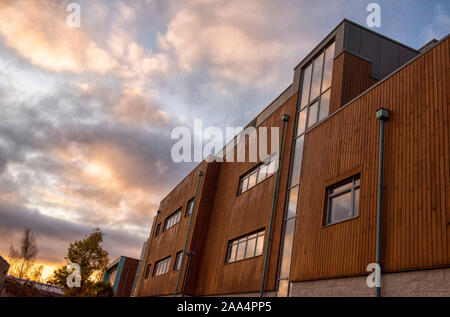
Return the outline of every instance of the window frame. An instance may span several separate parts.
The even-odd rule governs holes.
[[[237,197],[243,194],[275,174],[275,170],[270,173],[268,172],[270,164],[277,159],[277,151],[268,156],[261,162],[240,176],[239,179],[237,191]],[[266,171],[265,176],[263,179],[260,179],[260,170],[264,167]],[[250,187],[250,177],[255,173],[255,184]],[[245,186],[245,190],[243,189]]]
[[[192,214],[194,210],[194,198],[196,197],[193,197],[187,201],[187,203],[185,213],[185,217],[186,217]],[[193,211],[189,212],[190,209],[189,209],[191,202],[192,204],[192,210]]]
[[[155,277],[167,274],[169,273],[170,262],[171,260],[171,256],[167,256],[167,257],[161,259],[155,262],[153,269],[152,276]],[[157,274],[160,267],[161,263],[165,262],[167,261],[166,267],[165,268],[165,272]]]
[[[359,190],[359,194],[360,195],[361,180],[360,173],[355,175],[347,178],[334,184],[327,187],[326,190],[326,211],[323,225],[324,227],[332,225],[354,219],[359,217],[359,209],[360,203],[358,203],[358,208],[355,212],[355,191]],[[347,218],[339,220],[340,221],[331,222],[331,205],[332,199],[339,197],[348,193],[351,193],[350,198],[351,216]],[[332,191],[348,183],[348,186],[338,191],[333,193]],[[358,201],[360,201],[360,196],[359,196]]]
[[[181,258],[182,258],[183,250],[181,250],[177,252],[175,256],[175,259],[173,267],[173,271],[177,271],[181,269]],[[176,266],[180,266],[180,267],[178,267]]]
[[[333,39],[318,52],[302,69],[302,79],[301,83],[300,90],[302,90],[303,86],[303,82],[307,79],[309,82],[307,103],[302,106],[300,102],[299,112],[307,108],[307,113],[305,123],[305,132],[329,116],[329,109],[328,111],[328,115],[321,119],[320,120],[320,116],[322,105],[322,96],[329,92],[331,98],[331,81],[329,87],[322,91],[323,81],[325,70],[326,52],[329,47],[333,45],[335,46],[332,59],[333,61],[331,71],[332,72],[334,65],[334,55],[336,47],[335,44],[335,39]],[[321,69],[319,95],[314,98],[310,100],[311,94],[313,74],[314,74],[314,61],[318,58],[323,54]],[[310,120],[310,106],[315,104],[317,101],[317,110],[316,115],[315,122],[310,125],[307,124]],[[311,71],[309,75],[309,78],[304,78],[303,72],[309,67],[311,67]],[[301,94],[305,93],[301,91]],[[328,103],[328,109],[329,107],[329,101]]]
[[[145,272],[144,279],[148,279],[150,277],[151,267],[151,263],[147,264]]]
[[[227,243],[227,249],[225,259],[225,264],[230,264],[257,257],[262,255],[264,250],[265,242],[265,228],[260,229],[230,240]],[[253,255],[246,257],[248,243],[251,239],[255,241]],[[239,249],[240,244],[244,244],[243,258],[236,260]],[[257,255],[258,245],[258,241],[262,236],[262,244],[261,253]],[[232,261],[230,261],[231,257],[231,251],[233,250],[233,246],[236,246],[235,253]]]
[[[179,208],[168,216],[166,218],[164,222],[163,231],[164,232],[168,230],[173,227],[180,222],[181,218],[181,215],[182,207]],[[174,223],[169,226],[166,224],[170,221],[175,218],[177,218],[177,219]],[[177,215],[178,213],[178,217]]]
[[[156,228],[155,231],[154,237],[157,237],[159,235],[161,226],[161,223],[162,222],[158,223]]]

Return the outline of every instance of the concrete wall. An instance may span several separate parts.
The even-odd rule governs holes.
[[[439,297],[450,297],[450,268],[445,268],[441,269],[424,270],[383,274],[382,277],[382,297],[428,297],[432,296]],[[375,296],[375,289],[367,287],[366,282],[367,276],[357,276],[359,277],[338,278],[334,279],[299,282],[295,282],[291,284],[291,296],[296,297],[368,297]]]

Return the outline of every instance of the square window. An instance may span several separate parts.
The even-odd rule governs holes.
[[[344,220],[353,218],[358,216],[359,202],[360,187],[359,182],[359,175],[345,181],[332,186],[327,190],[328,196],[326,224],[330,224],[340,222]]]

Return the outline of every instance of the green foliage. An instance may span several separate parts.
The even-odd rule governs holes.
[[[32,282],[27,282],[23,284],[16,280],[8,278],[4,282],[4,288],[6,292],[7,296],[18,297],[40,297],[45,296],[41,293],[34,287]]]
[[[98,281],[98,282],[89,281],[85,283],[85,287],[81,290],[74,287],[69,289],[69,288],[65,290],[65,296],[88,297],[114,297],[114,292],[112,287],[109,282]]]
[[[108,294],[107,287],[102,285],[101,279],[107,267],[109,261],[108,256],[108,252],[104,250],[101,246],[104,234],[96,227],[91,234],[83,239],[70,244],[67,255],[65,257],[67,264],[62,266],[54,271],[52,275],[48,278],[47,283],[64,287],[67,296],[104,296],[99,294]],[[66,271],[68,263],[75,263],[80,266],[81,274],[81,287],[73,287],[69,289],[67,285],[67,277],[71,272]]]

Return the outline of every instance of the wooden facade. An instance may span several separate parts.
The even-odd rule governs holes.
[[[375,262],[379,123],[375,116],[376,110],[382,107],[389,109],[392,115],[385,125],[385,151],[383,192],[382,267],[384,272],[393,272],[450,266],[450,219],[449,86],[450,66],[448,37],[381,81],[371,77],[371,63],[366,59],[345,51],[334,57],[329,116],[306,131],[290,277],[291,282],[325,279],[349,276],[367,275],[367,264]],[[187,250],[197,252],[191,259],[189,274],[186,275],[187,257],[183,266],[178,292],[184,289],[185,294],[195,296],[252,293],[258,293],[261,284],[264,255],[226,264],[228,241],[259,229],[266,229],[264,248],[266,248],[275,180],[275,174],[243,194],[237,194],[240,177],[259,163],[248,162],[203,162],[167,195],[160,204],[160,213],[153,224],[161,226],[159,235],[149,239],[141,272],[142,278],[148,264],[153,265],[150,274],[139,283],[136,295],[141,296],[173,295],[178,274],[173,268],[176,253],[182,250],[185,242],[189,220],[185,215],[188,200],[194,197],[199,171],[203,172]],[[279,187],[276,198],[273,228],[265,291],[276,291],[276,283],[292,149],[299,92],[295,91],[256,127],[281,127],[283,113],[288,115],[280,170]],[[323,220],[326,209],[326,187],[357,174],[361,177],[359,216],[343,222],[325,226]],[[152,276],[154,262],[171,255],[169,273],[159,276]],[[181,206],[182,210],[180,223],[163,232],[164,220]]]

